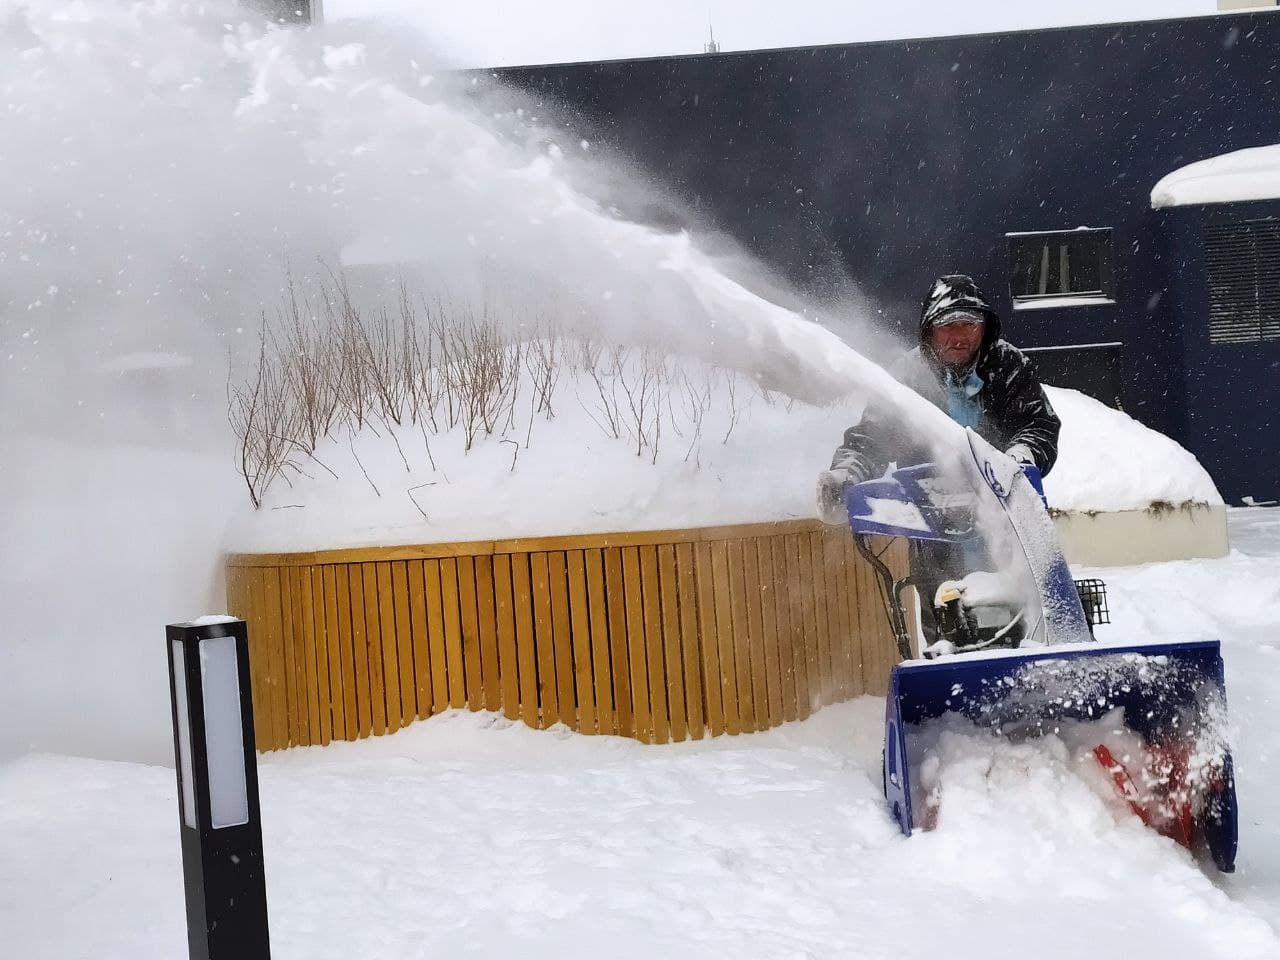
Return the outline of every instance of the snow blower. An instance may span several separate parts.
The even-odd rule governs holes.
[[[1087,754],[1123,804],[1145,823],[1198,854],[1206,852],[1220,871],[1233,871],[1237,842],[1237,808],[1231,756],[1225,737],[1225,695],[1223,665],[1217,640],[1118,645],[1094,639],[1093,628],[1109,621],[1104,584],[1097,580],[1073,581],[1046,508],[1037,470],[1020,466],[969,430],[970,456],[956,469],[924,463],[846,488],[845,501],[857,548],[875,569],[901,661],[892,671],[886,702],[884,790],[889,809],[904,834],[933,825],[939,797],[921,787],[917,769],[923,725],[953,713],[999,736],[1021,739],[1055,734]],[[917,575],[896,579],[870,537],[908,538]],[[940,582],[920,573],[931,552],[960,559],[969,572]],[[906,588],[914,587],[917,630],[909,629]]]

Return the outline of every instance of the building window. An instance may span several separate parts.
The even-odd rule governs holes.
[[[1227,224],[1208,225],[1203,229],[1209,299],[1208,333],[1210,344],[1255,343],[1280,340],[1280,222],[1273,220],[1258,220]]]
[[[1008,233],[1010,289],[1014,309],[1083,306],[1113,303],[1115,291],[1111,228],[1018,233]]]

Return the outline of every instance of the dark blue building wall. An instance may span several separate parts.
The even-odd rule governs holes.
[[[1126,410],[1159,430],[1185,436],[1187,410],[1179,317],[1162,307],[1168,282],[1149,194],[1158,179],[1186,163],[1235,149],[1280,141],[1277,89],[1280,15],[1257,14],[814,48],[510,69],[496,75],[567,109],[580,133],[618,150],[790,278],[819,291],[841,270],[884,308],[888,324],[910,330],[924,288],[941,272],[971,272],[995,299],[1015,343],[1031,346],[1119,340],[1126,344]],[[1005,232],[1079,227],[1113,227],[1117,278],[1116,306],[1010,312]]]
[[[1228,502],[1238,502],[1246,496],[1261,501],[1280,499],[1280,352],[1280,341],[1237,343],[1211,343],[1209,326],[1210,304],[1204,226],[1280,219],[1280,200],[1172,208],[1156,212],[1159,232],[1168,239],[1169,261],[1168,314],[1182,319],[1179,330],[1185,370],[1185,431],[1179,439],[1207,466]]]

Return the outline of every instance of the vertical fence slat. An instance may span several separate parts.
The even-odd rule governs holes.
[[[473,710],[482,709],[484,697],[483,686],[483,674],[484,666],[481,656],[477,595],[475,577],[475,566],[473,557],[460,557],[456,559],[459,588],[460,622],[466,695],[466,705]]]
[[[695,739],[701,739],[706,731],[701,646],[698,635],[696,561],[692,543],[681,543],[674,546],[677,602],[684,688],[683,697],[686,710],[688,735]]]
[[[573,678],[578,712],[578,729],[584,733],[593,734],[598,732],[595,695],[592,635],[584,550],[571,550],[566,552],[566,574],[568,582],[570,625],[574,674]]]
[[[827,705],[834,700],[834,675],[832,667],[831,648],[830,614],[826,602],[826,592],[821,534],[814,532],[805,537],[805,547],[809,553],[811,578],[810,585],[813,596],[814,623],[816,631],[819,705]]]
[[[782,718],[785,722],[798,719],[796,676],[796,654],[798,649],[795,626],[792,621],[791,579],[785,552],[785,536],[769,537],[768,543],[774,588],[774,606],[777,627]]]
[[[351,575],[360,576],[360,571],[354,571],[350,563],[343,563],[338,565],[338,633],[342,638],[342,665],[343,687],[342,710],[347,723],[347,738],[352,740],[368,736],[372,726],[372,708],[369,702],[369,667],[360,656],[356,644],[356,624],[351,605]],[[364,594],[364,582],[361,581],[361,594]],[[360,688],[364,680],[364,689]]]
[[[639,547],[623,547],[622,554],[626,617],[626,641],[632,702],[635,725],[635,737],[645,742],[653,742],[654,734],[649,687],[648,666],[644,624],[643,589],[640,570]]]
[[[294,606],[293,602],[291,569],[285,565],[277,568],[278,586],[280,597],[281,619],[281,640],[284,656],[284,672],[282,678],[285,693],[286,711],[286,747],[302,743],[298,719],[297,703],[300,689],[296,681],[297,660],[295,647]]]
[[[689,738],[688,714],[685,701],[684,662],[682,647],[682,634],[679,622],[679,589],[675,545],[665,544],[657,548],[658,581],[655,585],[658,590],[661,609],[661,631],[664,647],[667,701],[669,711],[671,739],[678,742]]]
[[[430,655],[427,604],[426,561],[409,561],[406,566],[408,584],[408,615],[413,663],[414,694],[416,707],[416,717],[421,720],[430,717],[433,712],[432,686],[433,674]]]
[[[364,593],[364,572],[360,564],[351,564],[347,566],[349,577],[349,608],[351,635],[351,645],[355,665],[358,724],[359,735],[363,737],[383,733],[374,725],[374,686],[369,651],[369,641],[367,621],[367,609]]]
[[[535,634],[531,580],[530,559],[528,554],[516,554],[511,557],[515,608],[515,624],[519,677],[520,717],[526,725],[536,728],[539,724],[539,712],[536,639]]]
[[[354,739],[354,733],[347,731],[344,708],[344,686],[341,668],[341,639],[338,631],[337,580],[336,565],[325,565],[322,570],[325,652],[325,662],[328,673],[329,697],[328,708],[331,718],[333,739],[338,740]]]
[[[402,711],[399,656],[396,635],[392,569],[392,562],[378,561],[375,567],[376,594],[379,613],[379,631],[382,653],[387,728],[388,732],[394,732],[402,726]]]
[[[529,557],[533,608],[537,680],[540,726],[546,727],[558,722],[559,716],[556,684],[551,607],[548,582],[548,554],[539,550]]]
[[[701,692],[706,723],[712,735],[719,735],[726,732],[725,712],[723,702],[723,676],[720,664],[716,604],[717,591],[714,574],[713,553],[710,543],[703,542],[695,545],[693,550],[697,607],[697,617],[703,682]]]
[[[320,711],[316,693],[316,620],[314,596],[311,590],[311,571],[306,567],[293,567],[293,594],[298,599],[298,609],[296,619],[298,634],[298,669],[301,673],[301,704],[303,729],[307,732],[302,744],[315,745],[320,743]]]
[[[598,731],[602,734],[613,734],[619,732],[614,697],[613,672],[611,665],[609,617],[603,552],[597,548],[584,551],[585,582],[588,601],[594,696]]]
[[[517,652],[511,556],[506,554],[494,555],[494,569],[495,606],[501,678],[500,683],[502,710],[507,718],[514,720],[520,718],[519,666]]]
[[[855,696],[867,692],[863,638],[865,629],[864,622],[864,613],[870,602],[862,593],[857,573],[858,568],[863,562],[857,553],[852,537],[846,537],[841,541],[842,551],[843,588],[848,598],[849,612],[850,646],[851,668],[855,682]]]
[[[358,726],[360,737],[382,732],[374,729],[372,679],[369,664],[368,643],[363,583],[363,571],[358,564],[347,565],[348,577],[351,642],[356,674]]]
[[[750,670],[752,697],[757,730],[766,729],[778,723],[777,719],[769,714],[769,701],[767,685],[766,640],[764,633],[762,610],[762,584],[756,544],[750,540],[741,541],[743,556],[743,578],[746,613],[746,633],[750,655]]]
[[[266,581],[267,616],[270,622],[271,641],[271,690],[273,705],[274,749],[283,749],[289,745],[288,721],[288,695],[286,681],[286,662],[283,614],[283,601],[280,579],[282,570],[278,567],[270,567],[268,571]]]
[[[803,656],[797,658],[797,672],[803,682],[803,696],[801,700],[799,685],[797,693],[801,718],[808,718],[816,709],[820,699],[820,691],[818,669],[818,648],[814,593],[812,587],[813,575],[806,537],[802,535],[787,536],[789,562],[792,570],[791,589],[794,600],[793,618],[799,625]]]
[[[441,562],[435,559],[423,560],[424,595],[426,610],[426,641],[430,680],[429,713],[434,714],[442,712],[450,707],[450,694],[447,646],[442,597]]]
[[[655,546],[647,545],[636,548],[638,553],[646,669],[649,694],[650,719],[654,743],[668,743],[671,735],[667,689],[669,668],[665,662],[665,640],[663,634],[657,550]],[[678,675],[678,663],[674,665]]]
[[[762,634],[764,638],[764,661],[768,714],[771,727],[784,722],[782,703],[781,653],[782,639],[779,632],[776,608],[777,582],[773,568],[770,538],[762,537],[753,545],[756,550],[760,584],[759,597],[761,612]]]
[[[744,726],[740,718],[740,711],[736,664],[734,624],[731,607],[729,557],[728,543],[716,540],[711,546],[716,633],[719,661],[719,678],[724,716],[725,731],[731,735],[743,732]]]
[[[309,705],[311,680],[307,670],[306,637],[306,614],[302,583],[302,571],[296,566],[290,566],[287,571],[289,580],[292,631],[291,640],[294,650],[294,677],[296,726],[299,745],[310,745],[318,742],[311,724]]]
[[[303,585],[310,639],[308,645],[308,657],[312,672],[313,684],[309,696],[309,708],[313,710],[313,729],[318,730],[316,742],[326,746],[332,739],[332,722],[329,710],[329,691],[327,667],[327,644],[325,634],[323,568],[318,566],[312,568],[306,573]],[[314,694],[314,702],[310,699]]]
[[[366,655],[369,665],[372,732],[376,735],[386,734],[388,727],[388,710],[378,590],[376,565],[372,563],[361,563],[352,572],[353,586],[358,572],[361,585],[361,595],[364,611],[363,621],[365,633]]]
[[[491,711],[501,710],[502,701],[500,683],[502,666],[498,651],[496,600],[494,577],[494,559],[492,554],[474,557],[476,585],[478,622],[483,680],[482,702],[478,706]]]
[[[848,540],[849,534],[842,529],[826,527],[821,533],[827,595],[826,602],[831,624],[832,659],[835,678],[834,690],[837,697],[843,700],[859,693],[852,672],[853,659],[849,652],[852,639],[842,566],[843,552],[840,541],[836,539],[838,535]]]
[[[763,724],[757,722],[757,709],[752,682],[752,656],[745,569],[744,549],[741,540],[735,539],[728,542],[728,564],[730,588],[732,624],[732,636],[737,688],[737,703],[742,732],[748,732],[764,728]]]
[[[263,689],[266,671],[262,664],[265,631],[260,624],[260,616],[257,609],[260,602],[259,568],[252,568],[246,571],[245,585],[244,617],[249,625],[248,643],[251,671],[251,697],[253,701],[255,725],[255,748],[261,752],[269,738],[269,724],[266,714],[266,696]]]
[[[254,713],[254,737],[256,750],[263,751],[269,739],[269,722],[267,718],[266,697],[263,688],[266,672],[262,662],[266,631],[261,627],[258,606],[260,602],[259,567],[246,569],[244,580],[244,597],[242,614],[248,625],[248,649],[250,660],[251,690]]]
[[[879,646],[880,630],[876,620],[876,611],[870,602],[859,604],[858,619],[861,634],[860,644],[864,669],[864,679],[868,687],[874,687],[879,672],[882,658]],[[876,590],[875,597],[879,596],[874,572],[870,565],[863,561],[857,564],[855,575],[858,585],[860,596],[867,596],[867,590]]]
[[[860,632],[860,646],[864,668],[864,679],[868,686],[873,686],[880,671],[881,654],[879,648],[880,631],[875,621],[875,612],[868,603],[861,603],[858,610],[858,620]],[[875,575],[870,565],[863,561],[858,564],[855,571],[855,578],[858,584],[860,595],[866,596],[866,590],[875,588]]]
[[[406,561],[395,561],[392,565],[392,584],[400,702],[401,726],[406,726],[414,720],[417,713],[416,684],[413,651],[412,626],[409,612],[408,573]]]
[[[359,721],[359,676],[355,666],[354,647],[350,599],[350,566],[340,563],[335,570],[335,584],[337,619],[337,631],[339,639],[339,662],[343,677],[343,716],[348,739],[354,740],[367,734],[367,730],[361,731]]]
[[[606,585],[605,592],[608,615],[608,632],[615,713],[615,732],[624,736],[634,736],[636,729],[628,651],[626,601],[621,548],[609,547],[602,550]]]
[[[574,679],[574,656],[570,622],[567,563],[564,551],[553,551],[547,554],[548,574],[556,684],[556,695],[560,721],[575,729],[579,729]]]
[[[440,593],[449,695],[449,706],[455,708],[466,707],[466,681],[459,596],[459,584],[457,560],[450,557],[439,560],[440,580]]]

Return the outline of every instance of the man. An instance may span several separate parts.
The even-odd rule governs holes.
[[[1034,464],[1044,476],[1056,461],[1060,424],[1026,355],[1001,338],[1001,320],[972,279],[962,275],[947,275],[935,282],[923,301],[919,329],[920,344],[892,367],[893,376],[938,406],[960,425],[969,427],[1021,463]],[[829,469],[820,476],[820,506],[824,519],[841,524],[844,485],[880,476],[892,460],[904,466],[933,458],[912,439],[909,426],[889,423],[872,402],[860,423],[848,429]]]
[[[918,345],[890,370],[897,379],[937,405],[960,425],[969,427],[1018,462],[1035,466],[1046,475],[1056,460],[1060,424],[1026,355],[1001,338],[1001,320],[972,279],[962,275],[947,275],[935,282],[922,302]],[[910,425],[892,422],[871,402],[860,423],[848,429],[829,469],[819,476],[819,513],[827,523],[846,523],[843,495],[845,485],[881,476],[891,461],[906,466],[935,459],[935,455],[913,439]],[[912,574],[921,581],[923,596],[932,598],[932,586],[972,571],[974,556],[942,545],[912,544]],[[924,603],[926,635],[933,635],[930,604]]]

